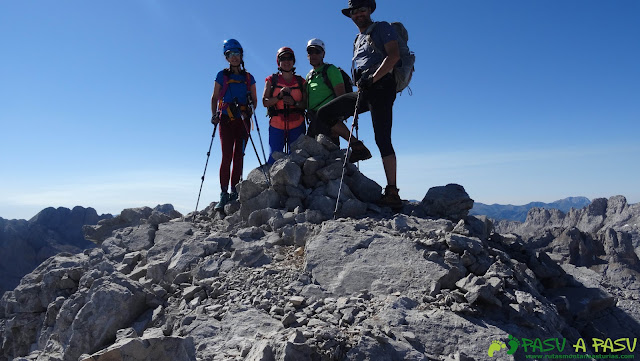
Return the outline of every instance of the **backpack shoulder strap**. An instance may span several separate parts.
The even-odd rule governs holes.
[[[378,23],[379,22],[374,22],[365,30],[365,34],[368,35],[370,35],[371,34]]]
[[[364,34],[365,34],[369,43],[373,48],[375,52],[381,52],[381,50],[375,43],[375,42],[372,37],[371,34],[374,30],[378,22],[373,22],[366,30]]]
[[[247,91],[250,92],[251,90],[251,75],[250,73],[245,71],[246,75],[246,81]]]
[[[218,98],[219,98],[221,102],[228,89],[229,85],[229,76],[230,72],[229,69],[224,69],[223,72],[223,82]]]
[[[298,83],[298,85],[301,91],[303,90],[304,80],[305,82],[304,78],[298,75],[295,75],[295,77]]]
[[[270,96],[273,96],[274,89],[277,87],[283,88],[279,85],[278,84],[279,75],[276,73],[271,75],[271,92]],[[305,79],[301,76],[297,75],[294,75],[296,80],[298,84],[299,89],[303,89]]]
[[[278,80],[278,75],[279,74],[275,73],[271,75],[271,82],[270,97],[273,97],[274,90],[277,86]]]
[[[328,74],[328,70],[331,65],[332,67],[332,64],[325,64],[321,72],[322,77],[324,82],[327,86],[332,92],[335,96],[335,90],[329,78]]]

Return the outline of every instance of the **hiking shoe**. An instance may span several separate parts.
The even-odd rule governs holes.
[[[234,201],[238,199],[238,193],[233,191],[229,194],[229,198],[228,202],[230,202]]]
[[[378,202],[378,205],[390,207],[391,209],[396,210],[403,208],[403,203],[398,193],[399,189],[394,186],[388,185],[385,189],[385,191],[381,198]]]
[[[220,200],[216,205],[214,208],[216,211],[220,211],[223,210],[225,205],[229,202],[230,198],[230,196],[228,192],[224,191],[220,193]]]
[[[349,158],[349,162],[354,163],[358,162],[358,161],[370,159],[372,156],[370,152],[366,146],[361,141],[357,141],[351,144],[351,154]]]

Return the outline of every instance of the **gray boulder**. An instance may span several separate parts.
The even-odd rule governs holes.
[[[299,184],[302,172],[299,166],[288,158],[283,158],[278,160],[271,166],[270,170],[270,174],[271,180],[273,185],[296,186]]]
[[[437,280],[448,272],[443,266],[425,259],[420,252],[416,252],[414,243],[399,236],[393,236],[385,232],[377,231],[375,226],[368,230],[356,230],[356,224],[352,222],[327,221],[323,225],[319,234],[309,239],[305,251],[305,269],[319,285],[337,295],[344,296],[366,289],[375,294],[389,294],[397,291],[404,292],[412,291],[427,292],[434,288]],[[441,227],[434,223],[433,228]]]
[[[322,168],[325,164],[325,161],[320,158],[312,157],[308,158],[307,158],[303,166],[303,174],[306,175],[315,175],[318,170]]]
[[[380,200],[382,193],[382,188],[379,184],[367,177],[363,174],[359,172],[356,172],[350,176],[345,178],[345,182],[349,187],[357,198],[363,202],[370,203],[374,203]]]
[[[237,189],[239,196],[239,201],[242,203],[250,199],[255,197],[261,193],[268,188],[268,183],[264,173],[269,174],[269,169],[267,165],[264,166],[264,171],[258,167],[249,172],[247,178],[238,184]]]
[[[326,149],[330,152],[334,152],[339,150],[339,146],[332,141],[329,137],[323,134],[318,134],[320,135],[316,136],[316,141],[320,144]]]
[[[273,188],[269,188],[260,193],[259,195],[246,201],[241,203],[240,212],[242,219],[246,220],[253,212],[261,209],[272,208],[280,208],[280,196]]]
[[[342,203],[338,213],[339,217],[357,218],[366,214],[368,207],[366,203],[362,202],[357,199],[351,198]]]
[[[173,209],[172,205],[159,205],[154,209],[147,207],[143,207],[124,209],[117,217],[102,220],[95,226],[88,225],[83,227],[84,237],[99,245],[106,239],[112,235],[113,231],[126,227],[132,227],[144,224],[155,226],[162,223],[165,223],[173,219],[181,217],[181,214]]]
[[[196,361],[195,348],[192,337],[180,337],[166,336],[162,335],[145,336],[140,338],[129,338],[119,341],[113,345],[86,358],[80,358],[81,361]]]
[[[334,212],[336,204],[336,200],[331,198],[327,196],[312,196],[307,199],[305,205],[307,209],[319,211],[321,213],[326,217],[331,217]]]
[[[430,188],[421,203],[424,210],[428,216],[449,219],[456,222],[467,217],[469,211],[473,206],[473,201],[469,196],[462,186],[455,184],[450,184],[443,186]]]
[[[342,173],[343,165],[339,162],[332,162],[316,172],[317,176],[324,182],[328,182],[332,180],[340,179]]]
[[[323,146],[314,139],[305,135],[302,135],[295,141],[291,145],[292,151],[303,150],[313,157],[324,158],[328,156],[330,152]]]
[[[146,303],[147,293],[141,286],[124,278],[111,277],[107,279],[99,279],[94,282],[86,294],[76,298],[71,302],[64,303],[57,318],[61,319],[56,324],[49,339],[45,343],[44,352],[59,353],[62,360],[77,360],[82,353],[91,353],[97,351],[107,342],[114,338],[118,330],[132,324],[147,308]]]

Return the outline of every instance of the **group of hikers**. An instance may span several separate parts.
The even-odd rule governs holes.
[[[342,13],[353,21],[359,30],[354,46],[352,75],[358,91],[353,91],[349,78],[336,66],[324,63],[326,46],[323,41],[315,38],[308,41],[306,49],[309,62],[313,68],[304,79],[295,73],[296,56],[290,47],[282,47],[277,52],[278,72],[266,78],[261,104],[268,109],[270,151],[267,163],[272,164],[274,152],[290,152],[290,146],[301,135],[306,134],[313,137],[323,133],[339,146],[339,136],[347,141],[351,151],[348,161],[354,163],[371,158],[371,152],[342,121],[355,114],[370,111],[376,143],[380,152],[387,181],[387,185],[378,205],[397,209],[402,207],[396,181],[396,158],[391,139],[392,119],[392,109],[396,96],[396,81],[392,72],[400,59],[397,31],[387,22],[372,22],[371,15],[376,9],[375,0],[349,0],[347,8],[342,9]],[[250,138],[251,120],[257,103],[256,80],[244,67],[242,46],[236,39],[229,39],[224,42],[223,51],[230,66],[217,74],[211,101],[212,123],[219,127],[222,156],[220,171],[221,197],[215,209],[220,210],[229,202],[238,198],[236,186],[242,177],[244,151]],[[309,121],[308,130],[305,121],[305,115]]]

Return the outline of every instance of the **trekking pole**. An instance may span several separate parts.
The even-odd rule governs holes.
[[[252,97],[250,95],[250,91],[247,96],[252,112],[256,126],[257,131],[258,131],[261,148],[263,155],[264,162],[267,163],[267,159],[262,140],[258,122],[256,115],[256,111],[255,106],[253,103]]]
[[[359,136],[359,119],[356,117],[354,117],[354,121],[356,135],[356,139],[360,139]],[[357,169],[359,170],[359,166],[360,162],[361,161],[356,162]],[[358,91],[358,97],[360,93]],[[357,110],[357,105],[356,108]]]
[[[358,89],[357,94],[356,103],[353,117],[354,117],[350,131],[347,147],[347,151],[345,153],[345,157],[342,168],[342,172],[340,182],[338,193],[336,201],[336,205],[334,211],[334,221],[336,218],[339,205],[339,201],[341,193],[341,189],[344,181],[344,177],[346,168],[346,164],[348,159],[351,139],[355,124],[357,124],[358,118],[358,109],[361,93]]]
[[[208,164],[209,159],[211,152],[213,141],[214,140],[218,124],[215,124],[211,139],[210,145],[208,150],[207,155],[206,161],[203,174],[201,178],[201,183],[197,201],[196,207],[194,212],[197,212],[198,207],[202,189]],[[193,220],[195,223],[195,214]]]
[[[289,121],[288,123],[289,117],[289,107],[288,105],[284,105],[284,110],[285,108],[284,115],[285,130],[284,137],[284,150],[285,154],[289,154],[289,147],[288,142],[289,134]]]
[[[240,120],[243,124],[250,140],[257,158],[261,169],[264,175],[266,180],[269,187],[271,186],[270,180],[265,170],[254,142],[251,135],[249,127],[244,117],[241,112]]]

